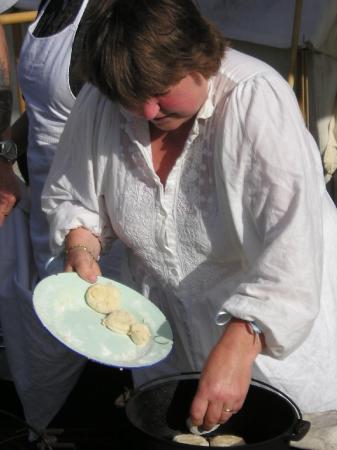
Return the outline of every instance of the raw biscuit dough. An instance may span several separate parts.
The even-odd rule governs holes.
[[[144,345],[149,341],[151,334],[149,329],[147,325],[143,323],[133,323],[135,324],[131,324],[130,328],[129,335],[131,339],[135,345]]]
[[[181,434],[174,436],[173,441],[179,443],[201,446],[209,446],[209,444],[207,440],[201,436],[192,434]]]
[[[130,328],[130,326],[136,322],[136,319],[127,311],[123,309],[116,309],[109,314],[102,320],[102,324],[111,330],[118,333],[128,335]]]
[[[88,288],[85,295],[85,299],[89,307],[100,313],[107,314],[120,307],[120,293],[117,287],[116,287],[111,283],[102,284],[104,283],[96,283]]]
[[[210,433],[214,431],[218,428],[219,428],[220,424],[217,424],[210,429],[209,430],[205,430],[202,426],[199,426],[199,427],[192,424],[191,418],[189,417],[186,421],[186,425],[190,432],[195,435],[205,435]]]
[[[211,448],[212,447],[228,447],[233,446],[244,445],[246,444],[243,438],[239,436],[227,434],[228,435],[223,434],[225,435],[219,435],[212,437],[209,440]]]

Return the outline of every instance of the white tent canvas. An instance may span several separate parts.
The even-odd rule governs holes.
[[[291,44],[292,28],[295,5],[295,0],[198,0],[197,2],[202,12],[215,22],[229,38],[280,48],[289,48]],[[337,2],[333,0],[303,0],[299,46],[311,46],[317,50],[337,56],[337,46],[330,47],[329,42],[332,37],[331,31],[337,27]]]
[[[298,43],[303,55],[304,67],[300,68],[308,80],[307,85],[309,101],[309,112],[307,120],[308,125],[317,142],[321,152],[327,183],[337,171],[337,29],[337,0],[302,0],[301,24]],[[276,68],[287,79],[290,66],[290,52],[292,37],[293,23],[296,0],[195,0],[203,14],[210,18],[222,31],[226,37],[230,39],[233,47],[264,60]],[[40,0],[20,0],[15,6],[22,9],[29,9],[38,5]],[[337,179],[335,183],[337,191]]]
[[[337,127],[336,112],[337,104],[336,100],[337,94],[337,0],[302,0],[301,23],[298,45],[304,55],[306,75],[308,79],[309,111],[308,123],[310,130],[316,139],[320,149],[326,174],[326,181],[330,180],[337,168]],[[233,47],[264,60],[273,66],[283,75],[287,78],[290,65],[290,54],[295,6],[295,0],[198,0],[201,11],[215,23],[232,43]]]

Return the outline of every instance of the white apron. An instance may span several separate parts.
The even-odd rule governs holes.
[[[71,24],[61,31],[53,35],[45,37],[35,37],[33,34],[38,21],[49,2],[45,5],[36,21],[29,27],[22,46],[18,68],[18,73],[20,84],[26,103],[26,107],[29,123],[28,150],[28,166],[30,179],[31,201],[30,232],[34,257],[40,279],[55,271],[55,267],[62,269],[62,264],[53,264],[51,268],[47,268],[52,256],[49,247],[49,228],[47,220],[41,209],[41,193],[63,130],[76,98],[71,90],[69,76],[72,48],[77,29],[89,1],[84,0],[77,16]],[[122,251],[121,244],[115,242],[110,253],[102,256],[100,263],[103,275],[116,279],[120,279],[120,262]]]
[[[33,33],[39,19],[30,25],[22,46],[18,68],[18,74],[21,88],[25,99],[29,124],[28,151],[28,165],[30,178],[31,196],[31,206],[30,231],[35,261],[41,278],[46,275],[45,266],[51,255],[49,248],[49,229],[47,221],[41,210],[40,200],[42,189],[62,132],[75,100],[69,84],[69,74],[72,46],[79,23],[89,0],[84,0],[78,14],[73,23],[58,33],[45,37],[35,37]],[[47,5],[46,4],[39,17],[40,17]]]

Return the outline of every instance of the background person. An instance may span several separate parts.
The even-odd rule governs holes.
[[[12,162],[9,158],[11,157],[10,144],[9,139],[10,135],[9,131],[12,109],[12,93],[10,87],[10,72],[7,43],[4,28],[0,24],[0,143],[0,226],[4,223],[5,219],[8,215],[20,196],[20,191],[12,169]],[[16,3],[16,1],[2,0],[0,7],[0,14]]]

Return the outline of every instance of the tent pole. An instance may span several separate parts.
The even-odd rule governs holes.
[[[303,48],[300,53],[301,57],[300,62],[300,72],[299,95],[299,103],[303,116],[306,125],[309,129],[309,119],[310,115],[309,100],[309,88],[308,69],[308,65],[309,51],[307,48]]]
[[[295,7],[293,24],[292,35],[291,49],[290,62],[290,67],[288,75],[288,82],[292,88],[294,88],[296,76],[297,56],[298,44],[301,22],[302,8],[303,0],[296,0]]]
[[[34,21],[37,15],[37,11],[26,11],[24,12],[18,12],[1,14],[0,17],[0,22],[2,25],[6,25],[21,24],[26,22],[30,22]]]

